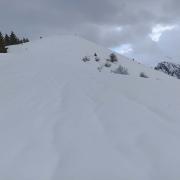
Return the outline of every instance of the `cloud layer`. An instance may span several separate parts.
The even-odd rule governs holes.
[[[179,24],[180,10],[179,12],[180,4],[179,0],[121,0],[44,0],[0,0],[1,5],[0,8],[0,15],[1,19],[0,24],[1,31],[5,32],[13,30],[34,39],[42,35],[47,35],[65,33],[70,33],[77,34],[91,40],[108,47],[117,47],[126,44],[130,44],[134,50],[135,54],[131,52],[131,56],[135,56],[150,61],[151,58],[159,57],[164,56],[163,52],[167,49],[172,49],[172,46],[168,42],[172,40],[175,45],[178,37],[180,36],[170,32],[165,32],[161,37],[159,42],[153,42],[149,35],[152,31],[152,28],[158,25],[158,24],[166,26],[178,26]],[[172,56],[173,51],[169,50],[169,56]],[[179,34],[179,29],[176,28],[175,32]],[[176,57],[180,56],[180,54],[176,53]],[[173,47],[174,49],[179,47]]]

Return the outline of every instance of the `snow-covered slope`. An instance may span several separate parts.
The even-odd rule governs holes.
[[[128,68],[129,75],[125,76],[111,73],[109,72],[119,64],[114,65],[109,69],[103,68],[100,73],[97,69],[109,55],[111,51],[77,37],[64,36],[60,37],[47,38],[22,45],[11,47],[9,54],[0,55],[0,148],[0,179],[13,180],[93,180],[159,180],[179,180],[180,176],[180,140],[180,123],[179,119],[180,115],[180,81],[169,77],[161,72],[155,71],[119,55],[119,63]],[[102,61],[98,63],[93,60],[93,55],[96,52]],[[90,56],[92,60],[86,63],[82,62],[83,56]],[[138,77],[141,72],[145,72],[149,77],[148,79]]]

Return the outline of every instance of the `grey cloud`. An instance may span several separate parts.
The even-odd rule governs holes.
[[[48,35],[55,33],[75,33],[88,39],[108,47],[114,47],[126,43],[132,44],[135,50],[137,50],[138,54],[144,51],[148,51],[158,55],[158,53],[153,50],[156,45],[149,39],[147,37],[153,26],[159,23],[164,24],[179,24],[180,10],[179,12],[180,4],[180,0],[100,0],[27,0],[0,0],[1,5],[0,8],[0,29],[5,32],[13,30],[20,34],[25,35],[31,38],[35,38],[43,34]],[[121,31],[117,30],[116,27],[122,27]],[[161,54],[161,48],[158,47],[159,54]]]

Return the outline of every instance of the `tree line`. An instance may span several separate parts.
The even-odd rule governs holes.
[[[19,38],[13,31],[8,35],[8,34],[3,35],[0,31],[0,53],[7,53],[7,49],[9,49],[5,46],[15,45],[29,42],[29,39],[27,38],[21,38],[23,39]]]

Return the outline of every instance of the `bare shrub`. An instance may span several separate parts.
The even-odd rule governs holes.
[[[95,61],[98,62],[100,61],[100,59],[96,53],[94,53]]]
[[[140,75],[140,77],[145,78],[150,78],[143,72],[141,72]]]
[[[86,56],[82,58],[83,63],[84,62],[86,62],[90,61],[90,58]]]
[[[116,69],[117,70],[111,71],[116,74],[128,75],[129,73],[128,74],[128,69],[122,66],[123,65],[118,65],[120,66]]]
[[[108,61],[107,60],[104,66],[108,68],[112,66],[112,64]]]

